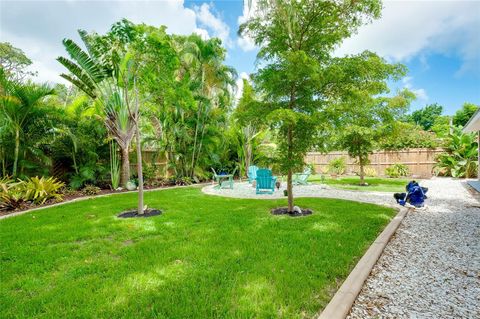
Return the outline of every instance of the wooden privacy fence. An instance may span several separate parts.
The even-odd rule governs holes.
[[[154,149],[147,149],[142,151],[142,162],[147,165],[154,165],[159,172],[164,172],[166,168],[167,164],[167,160],[164,153]],[[136,166],[137,160],[136,153],[132,152],[130,155],[130,165],[131,171],[136,173],[137,165]]]
[[[429,178],[433,175],[432,171],[435,163],[435,159],[437,155],[445,151],[441,148],[434,149],[422,148],[412,148],[408,149],[395,151],[377,151],[369,156],[370,162],[368,166],[376,170],[378,176],[385,176],[385,169],[390,166],[397,163],[406,165],[409,169],[410,174],[419,176],[423,178]],[[327,173],[328,169],[328,163],[335,158],[342,157],[346,159],[346,174],[352,174],[359,171],[356,159],[349,157],[347,152],[331,152],[326,154],[315,152],[309,152],[306,157],[306,163],[314,165],[316,173]]]

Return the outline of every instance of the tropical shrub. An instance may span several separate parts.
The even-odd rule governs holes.
[[[62,200],[63,196],[61,190],[64,184],[53,177],[48,178],[42,177],[34,177],[16,181],[7,177],[0,180],[0,210],[13,210],[22,208],[29,202],[36,204],[42,204],[50,199],[54,199],[58,201]]]
[[[408,176],[409,172],[409,170],[407,166],[406,165],[397,163],[385,169],[385,174],[390,177],[393,178]]]
[[[341,157],[337,157],[339,158],[332,159],[328,164],[328,168],[330,173],[335,174],[341,175],[345,173],[346,167],[346,162],[345,158]]]
[[[99,194],[101,190],[99,187],[92,185],[87,185],[82,189],[81,193],[87,196],[91,196]]]
[[[0,210],[12,210],[21,208],[25,204],[24,193],[24,183],[21,181],[16,182],[13,178],[5,177],[0,180]]]
[[[25,180],[23,185],[25,194],[24,195],[25,200],[34,202],[36,204],[41,204],[45,203],[48,199],[54,199],[57,201],[61,201],[63,197],[61,193],[61,189],[64,185],[64,183],[57,180],[56,178],[52,177],[47,178],[43,177],[32,177]]]
[[[365,167],[364,172],[367,177],[376,177],[378,175],[377,172],[374,168],[370,167]]]
[[[460,128],[456,128],[449,136],[445,153],[440,154],[437,158],[437,162],[434,168],[434,173],[437,175],[442,175],[460,178],[464,177],[467,178],[475,177],[477,175],[478,157],[478,144],[476,140],[476,133],[463,133]]]

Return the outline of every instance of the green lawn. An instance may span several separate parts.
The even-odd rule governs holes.
[[[148,206],[165,209],[163,215],[145,219],[118,219],[114,216],[123,209],[135,207],[136,194],[122,194],[59,206],[0,221],[0,318],[309,318],[325,306],[340,281],[345,278],[369,245],[394,215],[393,209],[367,204],[337,200],[306,198],[297,200],[296,204],[314,209],[314,215],[301,218],[272,216],[269,212],[271,208],[286,204],[285,200],[239,200],[205,195],[196,187],[150,192],[145,195]]]
[[[411,180],[403,178],[378,178],[366,177],[365,179],[369,186],[359,186],[360,179],[358,176],[338,177],[337,179],[333,179],[329,176],[325,176],[325,180],[324,183],[333,187],[343,189],[352,190],[371,191],[394,192],[405,192],[405,186]],[[314,175],[309,178],[309,182],[321,182],[321,175]]]

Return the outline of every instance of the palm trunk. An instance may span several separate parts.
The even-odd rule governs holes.
[[[18,159],[19,155],[20,137],[20,131],[18,127],[17,127],[15,131],[15,140],[14,159],[13,168],[12,173],[13,177],[16,177],[17,173]]]
[[[138,90],[136,84],[136,79],[134,76],[135,107],[134,117],[135,119],[135,130],[137,145],[136,144],[137,158],[137,163],[138,185],[138,203],[137,214],[140,215],[144,214],[144,203],[143,180],[143,168],[141,148],[141,139],[139,127],[139,111]]]
[[[123,187],[126,188],[126,185],[129,180],[130,176],[130,171],[129,152],[129,147],[127,146],[124,148],[122,148],[121,153],[122,166],[121,169],[121,180],[120,182]]]
[[[139,127],[138,122],[138,117],[135,124],[136,130],[136,139],[137,144],[136,148],[137,152],[137,163],[138,185],[138,208],[137,212],[139,215],[144,213],[144,208],[143,210],[144,205],[143,182],[143,166],[142,161],[141,144],[141,140]]]
[[[76,151],[72,150],[72,157],[74,169],[76,174],[78,174],[79,173],[78,168],[76,161],[76,157],[75,152]]]

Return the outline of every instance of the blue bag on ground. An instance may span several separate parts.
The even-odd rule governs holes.
[[[428,190],[428,188],[422,187],[415,181],[412,181],[407,184],[406,189],[407,193],[394,193],[394,197],[399,204],[403,206],[408,203],[416,207],[424,207],[424,202],[427,197],[425,194]]]

